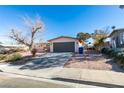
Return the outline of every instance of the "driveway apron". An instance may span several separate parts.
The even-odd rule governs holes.
[[[37,57],[30,61],[28,61],[24,64],[19,65],[13,64],[0,64],[0,69],[5,72],[17,74],[20,74],[28,76],[32,76],[39,77],[48,78],[52,77],[53,74],[60,71],[63,67],[66,62],[71,58],[72,54],[73,53],[46,53],[48,54],[38,57]]]

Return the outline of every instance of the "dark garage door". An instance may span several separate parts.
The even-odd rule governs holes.
[[[75,43],[73,42],[63,42],[59,43],[53,43],[53,48],[54,52],[74,52],[75,50]]]

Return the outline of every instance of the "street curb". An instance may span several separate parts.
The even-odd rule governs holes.
[[[112,84],[100,82],[91,81],[81,80],[72,79],[64,78],[51,78],[54,80],[63,81],[67,82],[71,82],[81,84],[91,85],[96,86],[110,88],[124,88],[124,86],[122,85]]]
[[[9,77],[20,78],[33,80],[45,82],[56,84],[58,84],[68,86],[68,88],[85,88],[85,87],[89,88],[93,88],[96,87],[94,88],[98,87],[99,89],[99,86],[88,85],[84,84],[78,84],[73,82],[69,82],[63,81],[54,80],[51,78],[46,78],[38,77],[30,76],[19,74],[15,74],[7,72],[0,72],[0,74],[1,74],[5,75]],[[100,88],[101,88],[101,87],[100,86]]]

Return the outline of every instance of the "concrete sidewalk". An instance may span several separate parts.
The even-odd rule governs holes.
[[[79,84],[83,85],[83,84],[87,85],[103,87],[124,87],[124,73],[122,72],[109,71],[103,70],[92,70],[86,69],[70,68],[64,68],[60,67],[54,68],[50,68],[39,70],[30,70],[32,71],[28,70],[18,70],[14,68],[6,68],[9,66],[3,66],[3,69],[1,66],[0,69],[2,69],[6,74],[6,72],[9,73],[15,73],[13,74],[28,76],[42,78],[47,79],[51,79],[64,82],[68,82],[69,84],[69,82],[77,84]]]
[[[124,72],[119,72],[103,70],[92,70],[86,69],[72,68],[68,68],[58,67],[42,69],[34,70],[19,70],[17,66],[17,68],[13,66],[9,66],[5,64],[1,65],[0,64],[0,69],[4,71],[4,72],[17,74],[28,76],[43,78],[48,79],[60,80],[64,82],[70,82],[70,79],[72,83],[77,83],[96,86],[105,87],[124,87]]]
[[[76,81],[76,79],[78,83],[81,83],[81,81],[83,85],[83,83],[88,84],[101,86],[108,87],[124,87],[124,73],[122,72],[109,71],[103,70],[92,70],[86,69],[70,68],[63,68],[62,70],[57,73],[55,73],[57,74],[53,76],[54,78],[54,79],[63,81],[72,82]]]

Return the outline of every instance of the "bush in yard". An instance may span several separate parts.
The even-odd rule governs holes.
[[[6,57],[6,55],[2,54],[0,54],[0,60],[4,60]]]
[[[17,61],[22,59],[23,58],[21,54],[17,53],[13,53],[15,54],[11,54],[7,56],[6,61]]]
[[[104,47],[101,51],[101,53],[102,53],[114,59],[116,63],[120,65],[120,66],[124,68],[124,52],[118,52],[111,49],[105,48]]]
[[[116,56],[117,52],[111,49],[110,51],[109,49],[109,57],[113,57],[114,58]]]
[[[102,48],[101,51],[101,53],[105,54],[106,50],[106,48]]]
[[[101,51],[101,53],[108,55],[110,57],[114,57],[116,55],[116,51],[115,51],[112,49],[107,48],[103,48]]]
[[[107,48],[103,48],[101,51],[101,53],[106,54],[110,54],[111,50]]]
[[[118,53],[115,57],[116,62],[122,67],[124,67],[124,54],[122,53]]]

